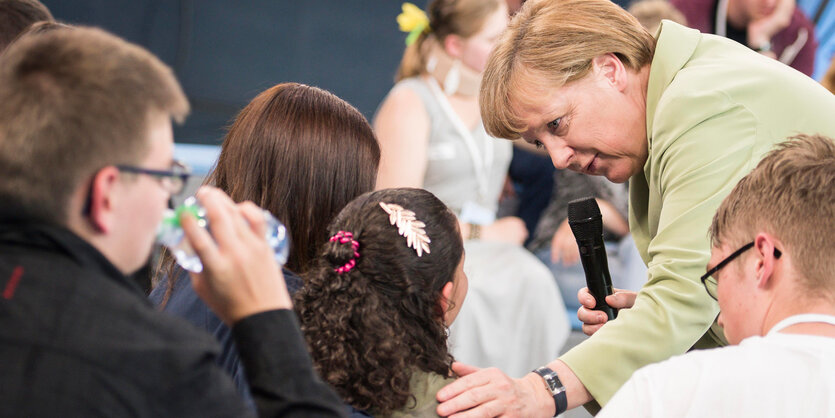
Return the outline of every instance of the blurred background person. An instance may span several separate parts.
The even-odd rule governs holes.
[[[813,78],[817,80],[821,80],[835,54],[835,2],[828,0],[797,0],[797,5],[812,22],[815,26],[816,38],[819,42],[816,53]]]
[[[711,33],[727,37],[769,57],[775,58],[811,77],[814,70],[817,41],[813,24],[795,4],[795,0],[671,0],[671,2],[686,18],[689,26],[697,29],[704,33]]]
[[[521,246],[528,234],[523,222],[517,217],[496,218],[499,196],[505,181],[512,151],[512,144],[490,137],[484,130],[479,112],[477,92],[488,54],[507,24],[508,14],[504,0],[434,0],[428,5],[426,14],[412,5],[404,4],[404,14],[397,18],[411,32],[396,79],[397,83],[380,106],[373,123],[383,151],[376,188],[403,187],[421,187],[435,194],[458,216],[467,254],[464,268],[470,279],[470,297],[450,333],[453,354],[460,360],[482,366],[495,366],[516,377],[525,374],[540,360],[558,353],[567,338],[569,326],[562,300],[547,268]]]
[[[687,20],[681,12],[667,0],[636,0],[629,4],[627,11],[638,19],[638,21],[651,33],[655,35],[663,19],[670,20],[683,25],[687,25]]]
[[[447,344],[447,330],[464,304],[467,291],[467,277],[463,272],[464,254],[456,217],[441,201],[424,189],[382,189],[360,196],[343,209],[329,228],[330,239],[322,248],[315,267],[306,278],[306,285],[296,296],[295,301],[301,324],[318,373],[355,409],[374,416],[435,416],[436,392],[453,378],[450,367],[453,360]]]
[[[291,295],[303,285],[299,277],[310,269],[318,248],[328,240],[327,225],[343,207],[355,197],[373,189],[380,153],[376,139],[366,119],[351,105],[325,90],[296,83],[284,83],[272,87],[259,94],[240,113],[229,129],[216,166],[204,182],[225,191],[236,202],[250,201],[269,211],[289,229],[291,248],[283,273]],[[187,272],[177,265],[172,255],[165,251],[157,273],[158,283],[149,297],[165,311],[184,318],[216,337],[223,350],[217,361],[234,378],[240,392],[249,398],[244,372],[229,327],[213,314],[193,290]]]

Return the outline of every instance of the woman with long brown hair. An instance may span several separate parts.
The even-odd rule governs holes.
[[[309,269],[317,250],[327,239],[327,226],[343,206],[359,195],[373,189],[380,156],[379,146],[369,124],[359,111],[333,94],[317,88],[295,83],[285,83],[274,86],[258,95],[239,113],[225,137],[217,164],[204,183],[223,189],[235,202],[250,201],[270,212],[289,228],[291,241],[291,249],[284,271],[289,290],[293,293],[301,286],[300,276]],[[165,310],[185,318],[216,336],[224,348],[218,361],[235,379],[241,392],[248,396],[248,390],[229,330],[194,293],[185,271],[177,266],[170,254],[164,253],[157,274],[158,283],[149,297]]]

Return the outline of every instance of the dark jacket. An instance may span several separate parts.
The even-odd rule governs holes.
[[[245,372],[238,353],[231,329],[217,317],[197,295],[193,289],[187,271],[177,267],[175,274],[174,287],[161,310],[167,313],[185,319],[199,329],[212,334],[220,345],[220,354],[216,360],[218,365],[232,377],[239,392],[248,406],[254,407]],[[169,278],[165,275],[150,293],[149,298],[153,304],[160,306],[164,301],[169,286]],[[283,269],[286,285],[291,295],[301,288],[302,282],[301,278],[288,270]]]
[[[252,412],[239,397],[231,380],[215,363],[219,349],[213,338],[181,320],[155,310],[139,288],[120,272],[96,249],[66,229],[52,226],[0,223],[0,387],[0,415],[36,417],[69,416],[251,416]],[[315,376],[292,312],[284,309],[253,315],[238,322],[232,329],[261,416],[344,416],[343,406],[334,393]]]

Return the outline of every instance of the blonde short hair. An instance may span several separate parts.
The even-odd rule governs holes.
[[[719,206],[709,230],[712,246],[718,248],[724,245],[736,247],[748,242],[759,232],[768,232],[781,241],[784,246],[781,251],[791,254],[793,266],[802,278],[800,283],[807,290],[828,290],[830,296],[835,297],[835,241],[831,238],[835,230],[835,143],[833,139],[816,135],[799,135],[779,145],[762,159],[755,169],[741,180]]]
[[[480,100],[481,112],[486,131],[495,137],[513,139],[519,138],[525,127],[511,106],[515,92],[531,81],[531,76],[551,87],[560,87],[568,83],[582,78],[590,72],[592,59],[608,53],[614,53],[629,69],[638,70],[651,62],[655,47],[655,39],[633,16],[609,0],[531,0],[526,3],[513,19],[490,56],[481,85]]]

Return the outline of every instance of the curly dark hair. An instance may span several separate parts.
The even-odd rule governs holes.
[[[447,344],[447,331],[440,302],[442,287],[452,280],[463,255],[463,245],[455,215],[434,195],[422,189],[398,188],[365,193],[348,204],[329,227],[330,235],[343,231],[350,232],[359,244],[360,257],[355,257],[351,244],[330,241],[323,245],[316,264],[305,277],[305,286],[296,294],[295,305],[317,372],[335,388],[345,401],[356,408],[384,415],[404,407],[413,397],[409,387],[412,371],[419,370],[449,377],[452,360]],[[417,220],[424,222],[431,252],[418,257],[416,250],[407,246],[406,240],[389,221],[389,215],[380,207],[380,202],[399,205],[415,213]],[[353,260],[357,264],[346,273],[337,273],[335,269]]]

